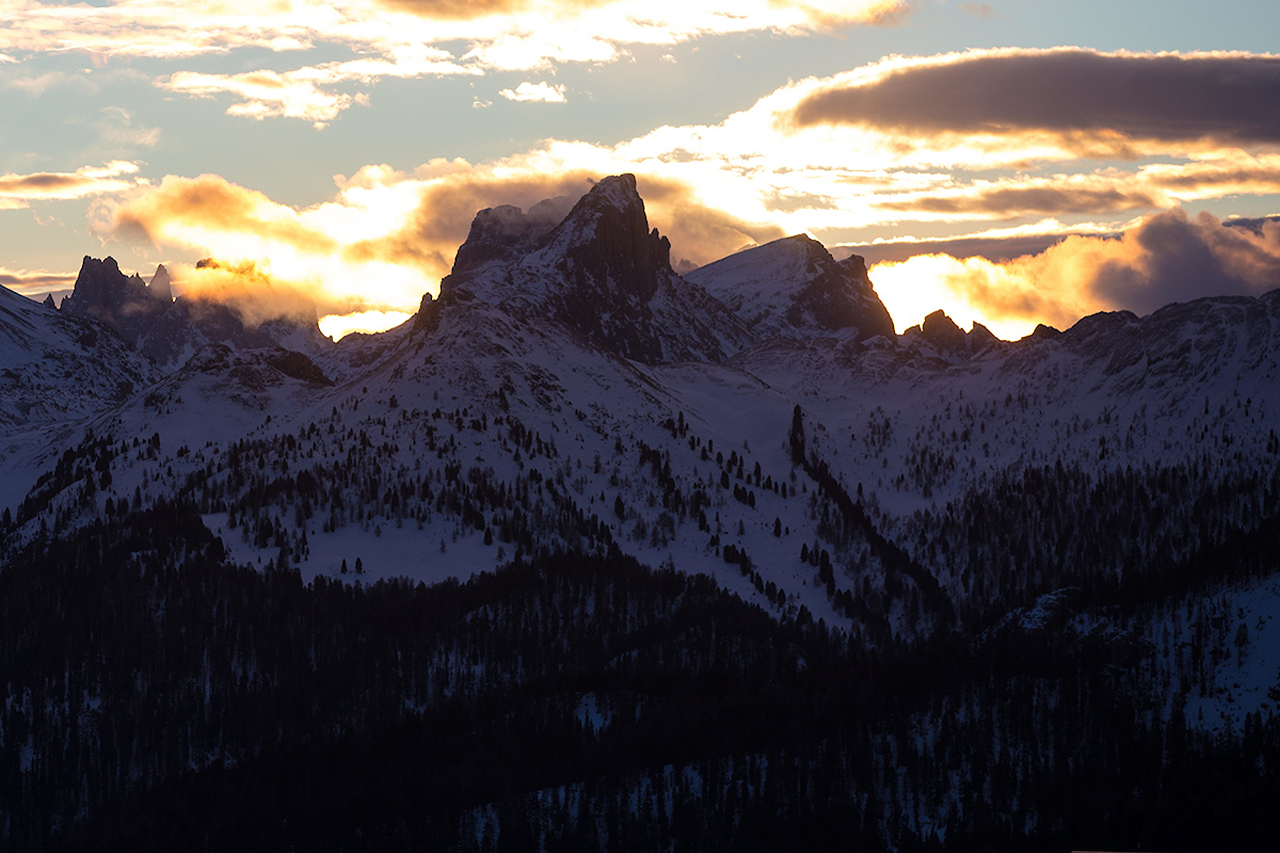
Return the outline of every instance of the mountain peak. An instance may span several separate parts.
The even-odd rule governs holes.
[[[147,288],[141,277],[136,275],[127,277],[122,273],[115,259],[109,256],[101,261],[85,255],[72,294],[65,301],[64,306],[70,313],[85,316],[93,316],[106,322],[119,331],[128,324],[130,319],[144,311],[147,301]]]
[[[425,300],[414,328],[430,331],[438,324],[440,311],[474,297],[518,316],[540,315],[570,327],[594,343],[624,357],[648,363],[689,360],[719,360],[747,345],[752,337],[735,317],[699,287],[684,281],[671,270],[669,241],[650,226],[633,174],[604,177],[571,205],[567,199],[549,199],[524,212],[507,205],[478,212],[466,242],[460,247],[452,273],[442,281],[437,303]]]
[[[959,349],[964,347],[966,340],[964,332],[941,308],[925,316],[922,326],[923,336],[941,349]]]
[[[550,235],[543,253],[561,256],[599,282],[607,281],[621,292],[647,300],[656,292],[659,273],[671,273],[670,242],[655,229],[650,230],[644,204],[638,192],[634,175],[625,174],[601,179],[585,194]]]
[[[838,263],[820,242],[802,233],[748,249],[688,273],[687,280],[701,285],[738,315],[754,332],[769,337],[852,335],[862,340],[876,335],[895,336],[892,320],[869,281],[863,259],[857,255]]]

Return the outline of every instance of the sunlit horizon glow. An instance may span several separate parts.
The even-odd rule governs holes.
[[[318,325],[321,332],[335,341],[340,340],[347,335],[360,332],[375,333],[386,331],[403,323],[413,315],[407,312],[369,310],[348,314],[330,314],[319,318]]]
[[[941,308],[962,330],[970,331],[975,323],[980,323],[1002,340],[1017,340],[1031,333],[1039,323],[1068,325],[1076,319],[1070,312],[1056,312],[1059,316],[1051,317],[1045,312],[1038,312],[1033,316],[997,312],[970,297],[967,285],[975,278],[981,279],[983,287],[1022,291],[1029,283],[1006,266],[979,258],[958,259],[944,254],[916,255],[906,261],[875,264],[868,271],[878,295],[894,320],[895,329],[900,335],[910,327],[920,325],[928,314]],[[1080,317],[1092,312],[1084,309]]]

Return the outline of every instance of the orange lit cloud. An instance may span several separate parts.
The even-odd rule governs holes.
[[[73,172],[42,172],[27,174],[0,174],[0,209],[26,208],[33,201],[77,199],[124,191],[136,185],[136,179],[125,178],[138,172],[137,164],[123,161],[113,161],[99,167],[83,167]]]
[[[275,279],[251,261],[230,264],[211,259],[203,259],[194,265],[176,264],[171,271],[181,299],[199,302],[215,302],[232,307],[246,325],[253,326],[281,317],[314,322],[324,300],[317,301],[315,290],[299,282]]]
[[[422,17],[437,20],[466,20],[498,15],[509,15],[527,12],[540,6],[550,11],[556,6],[564,13],[607,5],[614,0],[575,0],[551,4],[537,0],[380,0],[380,4],[388,8],[411,12]]]
[[[370,208],[364,199],[340,196],[335,202],[300,210],[273,201],[264,194],[235,185],[217,176],[205,175],[192,179],[171,177],[111,209],[107,227],[120,237],[218,258],[220,263],[191,280],[208,282],[198,288],[203,296],[211,299],[224,284],[231,300],[260,280],[270,280],[277,289],[305,289],[321,313],[345,313],[416,303],[427,283],[419,271],[374,259],[355,265],[342,260],[343,247],[362,237],[394,226],[395,206],[383,196]],[[381,284],[373,293],[360,286],[368,279]],[[398,211],[402,217],[413,210],[412,200]]]
[[[547,198],[565,197],[564,210],[591,187],[590,181],[619,170],[603,149],[576,148],[578,166],[548,158],[545,152],[478,166],[461,160],[428,162],[411,174],[373,165],[339,181],[335,200],[299,210],[215,176],[169,177],[112,208],[105,227],[119,237],[220,259],[219,277],[204,270],[200,295],[213,299],[224,284],[232,302],[259,282],[269,280],[276,288],[306,291],[322,315],[346,315],[368,311],[365,322],[389,323],[417,307],[424,291],[436,292],[478,210],[506,203],[528,208]],[[657,175],[640,177],[640,190],[647,200],[651,223],[672,239],[674,258],[703,264],[747,245],[783,235],[777,226],[742,221],[703,204],[691,188],[675,179]]]
[[[1280,222],[1266,220],[1242,224],[1224,223],[1205,213],[1193,220],[1179,209],[1148,216],[1116,237],[1070,236],[1037,254],[997,263],[982,257],[958,258],[943,254],[920,255],[903,261],[876,264],[870,272],[879,292],[900,330],[918,322],[930,311],[942,306],[959,323],[982,322],[1003,338],[1017,338],[1030,332],[1038,322],[1065,328],[1083,316],[1097,311],[1127,309],[1143,315],[1171,302],[1189,300],[1210,294],[1259,294],[1280,285]]]
[[[232,184],[217,176],[204,175],[194,179],[166,177],[159,186],[116,210],[113,223],[115,228],[134,232],[156,243],[204,245],[207,236],[227,236],[240,241],[260,241],[263,246],[287,246],[308,251],[332,251],[334,243],[320,230],[308,226],[300,216],[290,208],[273,202],[264,195]]]
[[[824,84],[801,99],[788,118],[796,126],[851,125],[922,141],[903,142],[908,147],[963,137],[997,146],[1011,139],[1020,147],[1055,146],[1068,156],[1131,157],[1150,151],[1197,150],[1204,146],[1244,146],[1280,143],[1280,118],[1273,106],[1280,98],[1280,56],[1236,53],[1106,53],[1074,47],[1046,50],[1016,49],[982,50],[925,58],[892,58]]]

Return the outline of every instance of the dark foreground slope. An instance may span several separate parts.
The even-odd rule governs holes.
[[[1111,635],[1032,632],[999,625],[975,642],[959,635],[867,652],[820,624],[781,621],[719,590],[709,579],[644,568],[629,558],[548,554],[469,581],[442,585],[303,583],[293,570],[260,572],[229,564],[192,505],[179,502],[124,512],[63,539],[38,541],[10,554],[0,581],[0,681],[7,689],[0,715],[0,822],[5,850],[414,850],[819,849],[1270,849],[1269,811],[1280,796],[1280,723],[1252,717],[1240,738],[1215,738],[1190,729],[1177,712],[1167,721],[1140,648],[1126,661],[1119,639],[1168,601],[1160,596],[1109,610]],[[1260,537],[1209,557],[1265,569],[1280,543],[1280,525],[1273,516]]]

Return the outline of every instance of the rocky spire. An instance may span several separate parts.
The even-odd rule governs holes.
[[[581,199],[548,238],[549,248],[568,259],[577,271],[576,280],[592,279],[599,284],[608,282],[622,292],[646,301],[652,297],[657,288],[659,273],[671,273],[669,241],[648,225],[644,204],[638,192],[634,175],[625,174],[602,179]]]
[[[164,265],[159,264],[150,282],[148,289],[148,294],[152,300],[165,304],[171,303],[173,300],[170,275]]]

